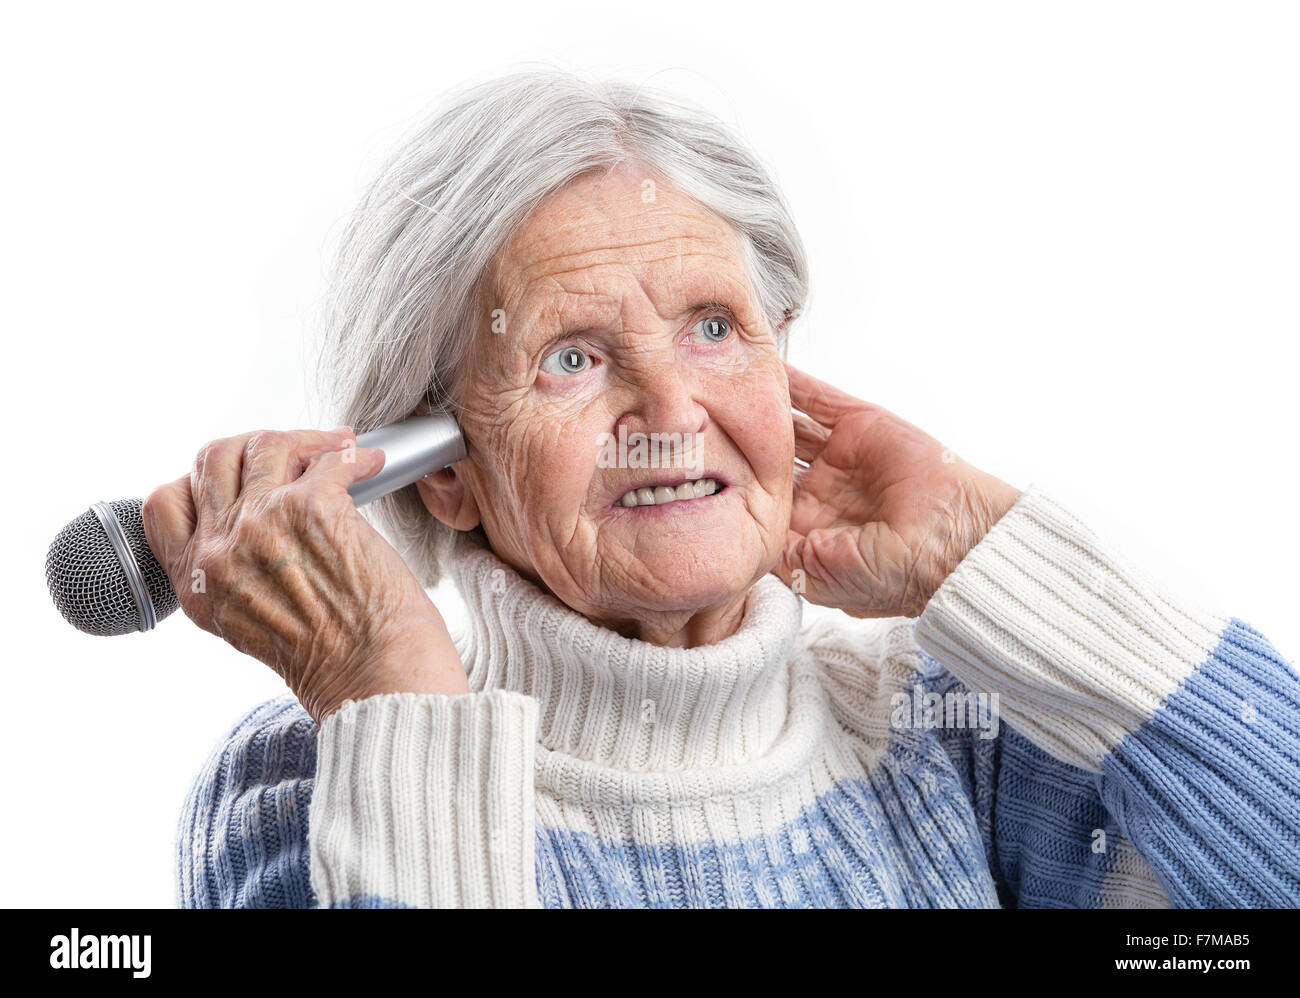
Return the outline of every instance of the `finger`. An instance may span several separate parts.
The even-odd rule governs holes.
[[[171,577],[172,566],[180,566],[182,555],[193,536],[196,526],[196,513],[191,491],[191,476],[187,474],[171,482],[157,488],[146,498],[141,511],[146,539],[153,554]]]
[[[780,557],[772,571],[784,584],[798,594],[815,603],[821,599],[824,588],[822,576],[823,567],[818,559],[816,549],[811,537],[792,529],[787,532],[787,538]]]
[[[294,481],[302,475],[313,459],[325,453],[336,450],[354,439],[349,428],[342,427],[333,431],[299,430],[282,432],[261,431],[252,435],[247,442],[243,465],[241,486],[243,491],[269,490]]]
[[[845,412],[866,407],[868,404],[794,367],[787,362],[783,362],[786,368],[792,405],[828,428],[833,428]]]
[[[795,457],[808,463],[812,463],[820,453],[830,435],[830,431],[814,420],[797,411],[791,411],[795,434]]]
[[[346,446],[337,450],[325,453],[313,459],[297,482],[310,489],[331,488],[340,488],[345,491],[347,487],[355,482],[364,480],[379,472],[384,467],[385,457],[382,448]]]
[[[247,443],[253,432],[211,441],[200,449],[190,476],[191,488],[199,526],[218,520],[234,503],[240,492],[243,460]]]
[[[802,568],[801,549],[806,540],[804,536],[790,529],[787,533],[786,541],[781,554],[771,571],[779,579],[788,587],[792,587],[794,580],[794,571]]]

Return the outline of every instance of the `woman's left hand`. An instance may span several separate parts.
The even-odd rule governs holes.
[[[854,617],[918,616],[945,578],[1019,497],[1020,491],[960,459],[937,440],[882,407],[855,398],[787,364],[798,458],[810,466],[796,469],[790,528],[783,557],[773,573],[812,603],[839,608]]]

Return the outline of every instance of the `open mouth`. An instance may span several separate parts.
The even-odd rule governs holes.
[[[724,482],[712,477],[681,481],[674,484],[659,484],[642,486],[628,491],[613,503],[614,508],[623,508],[661,506],[704,499],[718,495],[727,487]]]

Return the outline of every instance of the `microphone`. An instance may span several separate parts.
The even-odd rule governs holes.
[[[95,503],[85,512],[67,524],[54,539],[46,555],[46,581],[56,607],[69,623],[87,634],[109,636],[149,630],[177,609],[180,604],[165,572],[147,544],[142,515],[143,500],[137,498]],[[382,447],[386,463],[377,474],[349,486],[348,491],[357,507],[401,488],[467,457],[465,440],[452,415],[422,414],[357,436],[357,447]]]

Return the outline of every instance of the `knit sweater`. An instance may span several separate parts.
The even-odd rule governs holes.
[[[751,588],[739,630],[715,644],[688,649],[661,647],[598,626],[518,574],[470,532],[459,536],[449,567],[469,609],[469,624],[452,632],[472,689],[465,695],[391,694],[346,703],[318,727],[291,695],[265,702],[239,721],[208,758],[184,804],[178,839],[179,902],[185,907],[999,907],[1161,907],[1300,906],[1300,676],[1257,630],[1174,597],[1040,487],[1032,484],[940,586],[919,617],[864,620],[828,614],[805,625],[802,599],[769,574]]]

